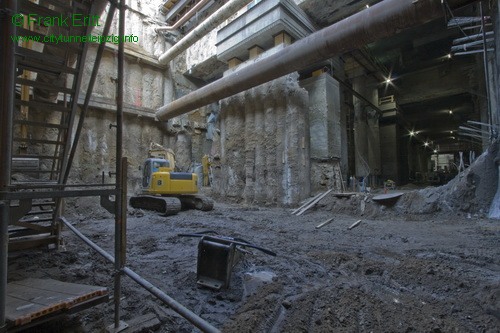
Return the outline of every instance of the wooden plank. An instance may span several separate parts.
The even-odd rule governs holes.
[[[75,92],[74,89],[69,88],[60,86],[55,86],[54,84],[50,84],[38,81],[31,80],[19,78],[16,78],[15,81],[18,84],[47,90],[55,92],[59,92],[66,93],[71,95]]]
[[[344,192],[342,193],[333,193],[333,196],[338,197],[350,197],[357,194],[357,192]]]
[[[17,326],[26,324],[36,319],[62,310],[66,310],[97,297],[100,297],[108,293],[107,289],[103,287],[92,286],[69,283],[48,279],[25,279],[27,280],[12,282],[7,285],[6,300],[6,318]]]
[[[9,241],[8,248],[9,252],[22,250],[34,248],[51,244],[56,244],[58,241],[58,237],[53,235],[41,235],[43,236],[28,237],[20,239],[10,239]]]
[[[354,228],[360,224],[361,222],[361,220],[359,220],[357,221],[350,226],[349,225],[348,230],[350,230]]]
[[[292,215],[296,214],[297,213],[306,206],[322,194],[323,193],[320,193],[315,196],[311,198],[310,198],[302,205],[296,209],[292,211]]]
[[[128,326],[127,331],[132,332],[148,332],[156,330],[161,327],[161,323],[155,314],[152,313],[148,314],[133,318],[127,321]]]
[[[64,106],[60,104],[46,102],[36,101],[23,101],[16,99],[15,102],[16,105],[20,105],[38,109],[41,110],[46,110],[64,112],[71,112],[70,108]]]
[[[315,227],[317,229],[321,228],[326,225],[330,223],[335,219],[333,218],[331,218],[329,219],[324,222],[320,224]]]
[[[307,206],[301,210],[301,211],[296,214],[296,216],[300,216],[301,215],[306,211],[315,205],[321,200],[328,194],[333,191],[331,189],[325,192],[320,196],[312,202]]]

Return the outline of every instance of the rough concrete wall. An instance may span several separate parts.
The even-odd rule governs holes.
[[[144,60],[153,61],[164,52],[166,45],[163,37],[153,32],[156,25],[154,21],[157,14],[157,8],[155,2],[151,0],[145,1],[129,1],[131,8],[126,13],[125,34],[137,36],[139,42],[135,43],[128,42],[124,43],[126,60],[124,65],[125,81],[124,102],[139,107],[150,108],[151,112],[163,104],[163,95],[165,75],[163,71],[153,66],[147,65]],[[117,63],[116,52],[117,44],[106,49],[101,62],[93,95],[113,103],[116,96],[116,85],[112,80],[117,78]],[[94,45],[89,48],[81,89],[82,93],[85,93],[93,66],[97,47]],[[101,34],[107,14],[107,10],[101,15],[100,26],[96,28],[95,34]],[[110,34],[118,35],[117,16],[115,12],[115,20],[112,25]],[[140,9],[143,13],[138,12]]]
[[[129,1],[127,3],[125,34],[138,36],[138,43],[125,43],[124,84],[124,122],[123,153],[129,160],[129,193],[135,193],[139,188],[142,175],[139,169],[147,155],[147,151],[151,142],[155,142],[178,151],[177,157],[181,161],[180,165],[190,165],[191,151],[187,152],[191,139],[169,131],[165,125],[154,120],[155,109],[164,105],[164,92],[170,92],[169,99],[174,98],[175,86],[172,73],[154,65],[156,57],[165,52],[166,44],[163,37],[157,34],[154,30],[160,20],[157,2],[153,0]],[[100,182],[103,170],[109,180],[108,172],[115,172],[116,129],[110,129],[109,124],[116,124],[116,86],[117,70],[116,45],[107,45],[101,62],[91,100],[91,107],[86,118],[70,176],[70,181],[76,180],[90,182]],[[82,80],[82,96],[86,92],[96,53],[98,47],[90,46]],[[118,26],[117,13],[109,34],[117,34]],[[101,14],[101,29],[103,28],[107,13]],[[96,30],[96,35],[103,32]]]
[[[216,41],[218,29],[214,29],[186,50],[186,65],[188,69],[198,64],[203,62],[212,57],[217,55]]]
[[[495,40],[495,45],[496,53],[495,51],[494,72],[494,77],[495,79],[493,83],[493,89],[496,93],[496,98],[494,106],[495,118],[496,119],[495,123],[500,127],[500,51],[499,53],[500,47],[500,6],[497,1],[493,9],[495,26],[494,30]]]
[[[335,190],[340,190],[340,183],[335,179],[334,170],[334,163],[337,163],[341,157],[341,147],[347,143],[341,141],[340,106],[340,99],[339,84],[329,75],[325,73],[320,76],[312,77],[302,81],[301,86],[305,88],[309,93],[309,104],[310,108],[309,113],[310,133],[311,177],[311,189],[313,193],[323,191],[327,188],[333,188],[337,185],[339,188]]]
[[[115,178],[109,179],[109,172],[115,172],[116,140],[116,128],[109,128],[109,124],[116,123],[115,114],[101,110],[91,109],[84,125],[70,175],[70,180],[79,182],[83,181],[96,183],[101,181],[102,172],[104,172],[106,181],[111,183]],[[159,123],[147,118],[130,115],[125,115],[124,120],[123,155],[128,157],[129,187],[129,193],[134,193],[139,189],[141,174],[140,167],[147,156],[147,150],[152,141],[166,146],[170,146],[171,140],[165,133]]]
[[[221,166],[214,174],[214,191],[220,195],[233,200],[259,204],[277,204],[282,206],[295,205],[310,194],[309,161],[308,93],[299,87],[296,72],[221,101],[220,125],[221,135],[220,150]]]

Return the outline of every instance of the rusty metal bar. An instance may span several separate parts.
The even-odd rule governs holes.
[[[123,272],[133,280],[172,309],[174,311],[190,322],[202,331],[209,333],[220,333],[220,331],[216,328],[172,298],[140,276],[128,267],[124,267]],[[63,223],[84,242],[110,262],[115,263],[115,258],[101,248],[84,235],[72,225],[63,216],[58,219]]]
[[[351,51],[378,39],[394,35],[406,28],[423,24],[433,19],[443,16],[441,2],[433,0],[385,0],[345,19],[310,35],[286,47],[282,50],[260,61],[243,68],[231,74],[182,97],[158,109],[156,113],[157,120],[164,121],[225,98],[298,70],[317,62]],[[451,9],[475,2],[477,0],[448,0]]]
[[[117,104],[116,117],[116,187],[117,195],[115,201],[115,266],[114,289],[114,325],[115,331],[121,330],[120,327],[127,325],[120,321],[121,283],[124,265],[125,250],[124,238],[126,213],[122,210],[126,209],[126,192],[125,194],[125,203],[123,197],[124,184],[127,180],[122,178],[124,174],[123,165],[126,167],[126,158],[123,162],[123,112],[124,90],[124,42],[118,44],[117,85],[116,106]],[[119,21],[118,32],[119,36],[125,36],[125,17],[126,5],[125,0],[120,0],[119,7]]]

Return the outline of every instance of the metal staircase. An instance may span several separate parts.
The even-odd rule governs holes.
[[[46,17],[88,17],[103,9],[103,2],[83,0],[46,0],[42,1],[18,0],[15,14],[24,16],[16,30],[15,34],[19,39],[15,44],[13,63],[15,74],[13,85],[12,112],[10,125],[10,168],[8,168],[8,190],[17,196],[20,200],[11,202],[11,208],[9,234],[9,251],[50,244],[60,245],[60,229],[56,224],[57,211],[64,196],[39,195],[39,191],[52,192],[61,192],[66,188],[70,165],[69,158],[72,147],[78,142],[72,138],[75,120],[78,112],[78,100],[88,45],[78,37],[90,35],[93,26],[81,24],[67,24],[60,22],[54,22],[53,26],[46,26],[38,21],[28,19],[28,15],[33,18]]]

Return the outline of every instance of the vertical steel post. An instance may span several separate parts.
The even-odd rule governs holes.
[[[486,104],[487,104],[488,120],[489,124],[493,125],[492,113],[492,109],[490,105],[490,82],[488,68],[488,55],[486,34],[485,27],[485,22],[483,8],[483,1],[480,1],[479,4],[481,19],[481,27],[483,39],[483,53],[484,71],[486,87],[486,95],[487,99]],[[490,126],[490,140],[494,140],[493,139],[494,126]]]
[[[0,19],[1,29],[0,41],[1,45],[0,54],[0,124],[1,128],[0,135],[0,146],[2,158],[0,160],[0,191],[6,191],[6,186],[10,184],[12,145],[12,135],[13,119],[14,101],[15,62],[14,54],[15,52],[15,45],[11,38],[16,32],[16,27],[11,23],[12,15],[16,13],[17,3],[15,0],[4,0],[0,9]]]
[[[123,173],[122,164],[123,112],[124,68],[124,43],[120,40],[118,50],[118,65],[117,96],[116,101],[117,105],[116,118],[117,122],[116,145],[116,185],[115,208],[115,267],[114,298],[115,312],[114,321],[115,331],[119,331],[120,325],[120,309],[121,287],[121,277],[123,273],[124,261],[124,253],[123,234],[125,231],[123,220],[126,214],[123,214],[124,205],[123,198]],[[118,34],[121,39],[125,35],[125,0],[121,0],[119,6],[119,21]]]
[[[8,245],[8,235],[9,213],[9,205],[10,205],[8,201],[0,201],[0,332],[6,332],[6,314],[5,316],[6,300],[7,277]]]
[[[0,152],[0,192],[7,192],[7,187],[10,183],[12,147],[12,140],[13,116],[15,92],[14,88],[15,72],[15,43],[10,38],[16,34],[16,28],[11,21],[13,15],[17,13],[17,0],[5,0],[1,2],[0,11],[0,69]],[[10,201],[0,201],[0,332],[6,331],[6,321],[5,312],[6,302],[8,239],[9,211]]]

